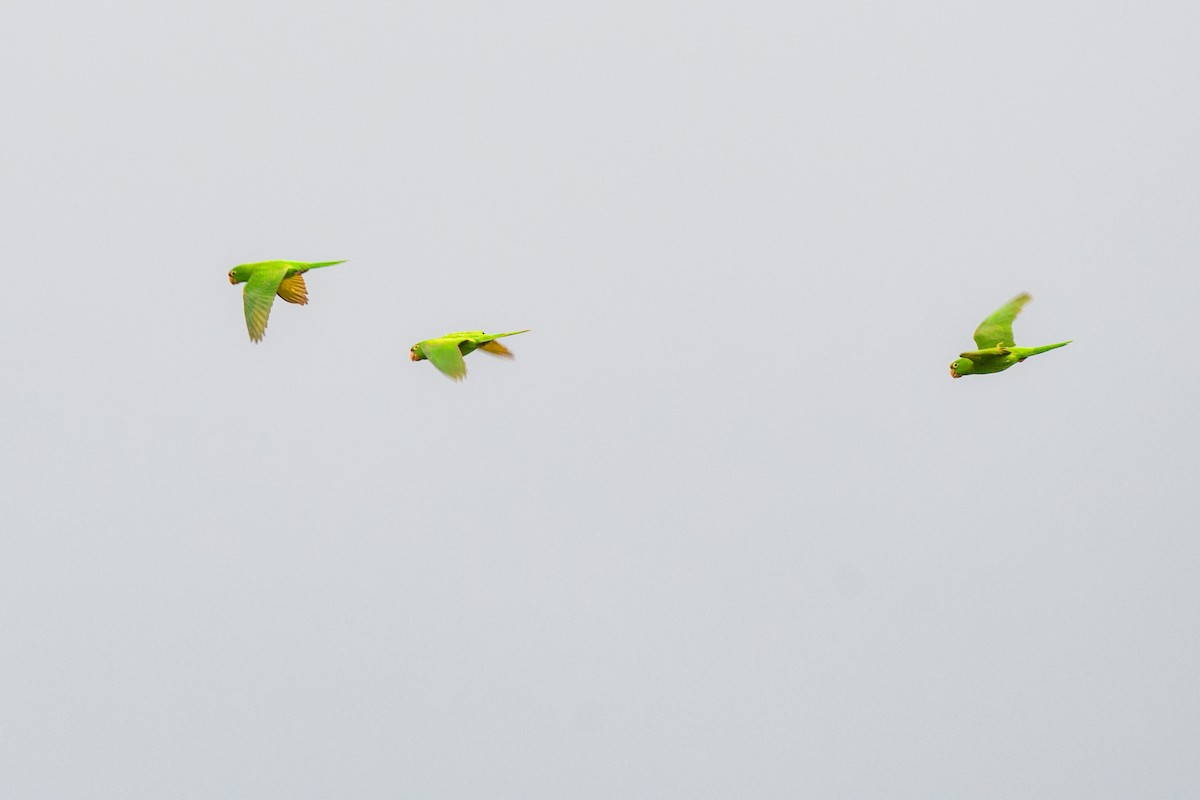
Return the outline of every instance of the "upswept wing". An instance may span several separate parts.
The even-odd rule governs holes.
[[[982,350],[992,348],[1002,344],[1010,347],[1015,344],[1012,329],[1013,321],[1023,307],[1031,298],[1029,294],[1023,293],[995,312],[982,322],[973,336],[978,348]]]

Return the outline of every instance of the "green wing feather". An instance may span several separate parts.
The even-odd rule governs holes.
[[[994,349],[990,349],[982,351],[968,351],[960,354],[960,358],[965,358],[978,365],[985,365],[993,362],[998,359],[1004,359],[1010,351],[1006,350],[1002,353]]]
[[[426,341],[421,344],[422,351],[428,360],[443,373],[455,380],[462,380],[466,373],[466,366],[459,345],[460,339],[440,338]]]
[[[247,327],[251,340],[257,343],[263,339],[276,292],[287,271],[285,268],[269,270],[258,270],[247,280],[244,289],[244,308]]]
[[[980,350],[990,349],[1002,344],[1010,347],[1014,345],[1012,326],[1014,320],[1024,305],[1032,298],[1027,293],[1023,293],[995,312],[982,322],[975,332],[974,339]]]

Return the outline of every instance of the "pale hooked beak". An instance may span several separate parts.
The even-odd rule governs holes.
[[[961,375],[955,371],[952,366],[950,370],[951,377],[956,379],[961,377]]]
[[[233,275],[229,275],[229,282],[234,285],[236,285],[236,282]]]
[[[410,351],[410,360],[415,362],[420,360],[416,351]]]

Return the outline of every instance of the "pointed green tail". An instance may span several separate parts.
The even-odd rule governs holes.
[[[1072,339],[1067,341],[1043,346],[1024,348],[1018,348],[1022,350],[1027,351],[1027,355],[1035,355],[1059,348],[1071,343]]]

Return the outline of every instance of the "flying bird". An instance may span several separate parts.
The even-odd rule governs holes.
[[[957,378],[970,374],[979,374],[1000,372],[1032,356],[1067,345],[1071,340],[1038,347],[1017,347],[1013,340],[1012,325],[1015,318],[1031,297],[1027,293],[1023,293],[985,319],[975,331],[974,337],[978,350],[963,352],[950,366],[951,377]]]
[[[274,298],[276,294],[287,302],[303,305],[308,303],[307,290],[302,274],[311,269],[340,264],[344,261],[314,262],[270,261],[252,263],[235,266],[228,274],[230,284],[246,283],[243,294],[245,317],[250,339],[257,343],[263,340]]]
[[[450,333],[438,338],[417,342],[410,350],[410,357],[412,361],[428,360],[443,373],[456,381],[462,380],[466,374],[466,367],[463,357],[478,349],[502,357],[513,358],[512,353],[496,339],[528,332],[528,329],[518,331],[494,334],[486,334],[482,331],[471,331]]]

